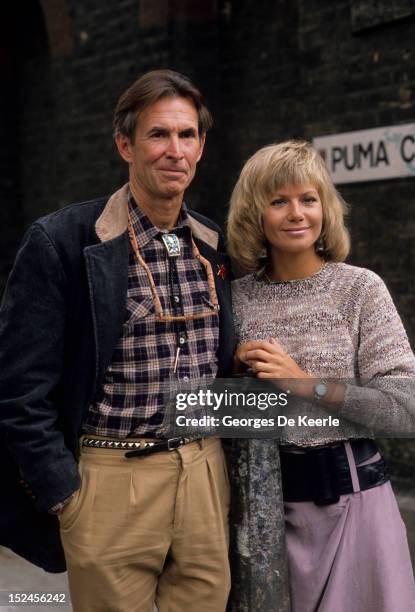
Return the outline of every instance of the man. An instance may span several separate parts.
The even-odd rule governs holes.
[[[160,612],[219,612],[226,608],[229,586],[227,515],[230,496],[220,440],[166,439],[164,403],[168,389],[181,381],[200,380],[207,382],[230,373],[234,343],[230,302],[229,267],[217,225],[186,208],[182,198],[200,160],[211,118],[199,91],[186,77],[165,69],[144,74],[122,95],[116,107],[114,121],[116,146],[129,167],[129,183],[110,197],[69,206],[34,223],[25,236],[8,283],[0,315],[0,417],[2,440],[2,543],[49,571],[63,571],[65,567],[58,536],[60,532],[64,550],[74,611],[151,611],[155,600]]]

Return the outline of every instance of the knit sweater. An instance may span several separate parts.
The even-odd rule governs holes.
[[[233,282],[233,294],[234,314],[238,344],[254,339],[263,340],[275,337],[286,351],[306,373],[325,380],[340,380],[347,383],[344,404],[331,411],[349,422],[336,433],[331,428],[329,436],[324,430],[314,430],[298,435],[296,440],[290,440],[290,435],[283,436],[286,441],[307,444],[315,444],[362,435],[359,425],[389,433],[415,433],[415,359],[401,320],[384,282],[373,271],[341,263],[329,263],[312,276],[298,280],[269,283],[252,273]]]

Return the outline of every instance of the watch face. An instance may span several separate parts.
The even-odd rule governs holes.
[[[327,392],[327,388],[326,384],[322,383],[318,383],[314,388],[316,395],[320,398],[324,397],[325,396]]]

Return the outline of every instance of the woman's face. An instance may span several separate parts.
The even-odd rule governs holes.
[[[274,193],[270,199],[269,204],[263,214],[263,229],[268,244],[271,249],[280,253],[297,253],[309,251],[315,253],[314,245],[321,233],[323,220],[322,204],[316,189],[312,184],[305,184],[286,187]]]

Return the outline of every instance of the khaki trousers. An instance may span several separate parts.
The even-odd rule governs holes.
[[[81,487],[59,516],[62,540],[67,563],[70,593],[74,612],[152,612],[155,601],[160,612],[223,612],[226,607],[230,585],[228,550],[229,485],[224,457],[220,441],[215,438],[199,442],[192,442],[175,451],[154,454],[141,458],[125,459],[123,450],[82,448],[80,465]]]

